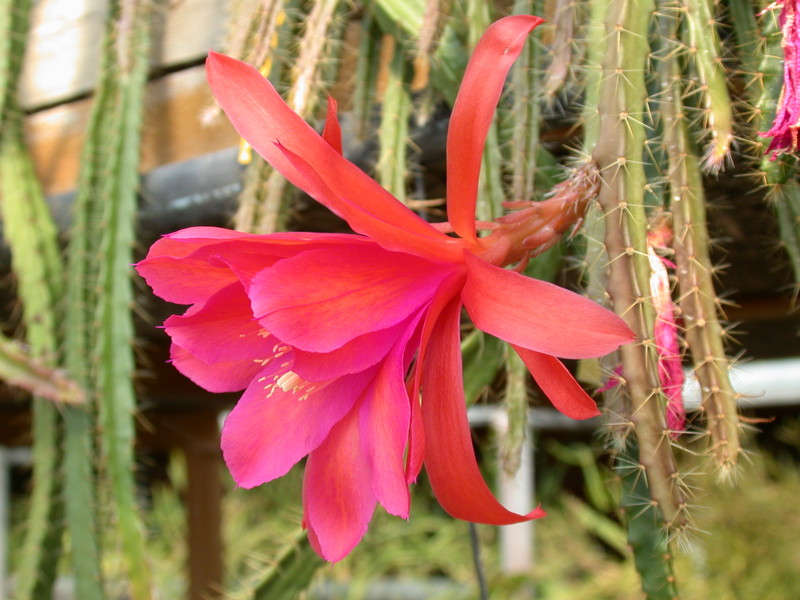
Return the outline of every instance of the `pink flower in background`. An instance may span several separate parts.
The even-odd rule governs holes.
[[[674,269],[675,265],[668,260],[656,254],[655,248],[666,248],[672,236],[671,230],[667,224],[663,223],[655,226],[648,234],[648,256],[651,269],[650,290],[656,312],[656,321],[654,327],[654,338],[659,360],[659,379],[662,390],[667,399],[666,418],[667,426],[673,437],[679,436],[686,428],[686,414],[683,396],[683,388],[685,377],[682,366],[682,356],[676,319],[676,308],[672,300],[671,287],[667,267]]]
[[[760,135],[772,138],[767,151],[773,161],[781,152],[794,152],[798,147],[798,128],[800,128],[800,23],[798,23],[798,0],[780,0],[769,5],[763,12],[774,8],[781,7],[780,22],[783,36],[782,45],[784,56],[784,72],[783,85],[779,99],[775,117],[771,129]]]
[[[632,333],[618,317],[581,296],[501,267],[520,261],[563,230],[580,215],[554,212],[564,208],[555,198],[521,219],[499,220],[485,238],[476,236],[475,209],[483,144],[507,73],[540,18],[515,16],[493,23],[475,49],[453,110],[447,144],[448,225],[434,226],[424,221],[342,156],[340,134],[333,102],[321,137],[287,106],[268,81],[252,67],[212,52],[206,65],[213,94],[243,138],[291,182],[346,220],[356,234],[287,233],[256,235],[215,228],[192,228],[173,233],[155,243],[137,269],[159,297],[191,306],[183,315],[169,317],[164,327],[172,339],[172,361],[179,370],[202,387],[215,392],[246,390],[224,424],[222,439],[224,458],[236,483],[248,489],[281,476],[307,455],[303,489],[304,522],[314,549],[330,562],[343,558],[363,536],[378,502],[391,514],[409,517],[409,484],[415,481],[423,463],[438,501],[453,517],[504,525],[544,515],[540,508],[521,516],[499,505],[480,475],[472,445],[463,394],[460,336],[462,306],[476,326],[511,343],[556,408],[574,419],[598,415],[597,407],[556,356],[570,359],[601,356],[632,340]]]

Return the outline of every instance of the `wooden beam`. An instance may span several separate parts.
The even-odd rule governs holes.
[[[149,83],[146,89],[141,162],[141,171],[146,172],[158,166],[189,159],[236,145],[239,138],[226,118],[220,114],[210,120],[203,118],[215,106],[206,82],[204,68],[199,66],[174,73]],[[46,194],[57,194],[75,190],[81,154],[91,107],[91,100],[85,99],[56,107],[33,114],[26,119],[26,133],[33,160]]]
[[[220,476],[222,463],[219,442],[218,410],[148,411],[144,416],[147,422],[146,431],[140,434],[140,444],[145,447],[160,449],[180,448],[184,452],[187,468],[188,489],[185,499],[187,514],[187,528],[189,592],[188,600],[212,600],[222,597],[223,567],[223,557],[221,504],[223,492]]]
[[[100,53],[107,11],[107,0],[40,0],[34,5],[20,89],[22,107],[30,111],[84,95],[95,87],[97,79]],[[230,4],[225,0],[180,0],[165,2],[155,2],[153,43],[151,50],[151,63],[154,68],[170,68],[200,60],[210,48],[221,49],[226,33]]]

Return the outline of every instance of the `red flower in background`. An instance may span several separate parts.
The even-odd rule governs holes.
[[[340,135],[333,102],[322,137],[306,124],[255,69],[226,56],[211,53],[206,66],[212,92],[242,137],[287,179],[346,220],[356,234],[287,233],[255,235],[214,228],[191,228],[169,235],[155,243],[137,269],[159,296],[191,307],[166,321],[175,367],[211,392],[246,390],[223,426],[223,455],[235,481],[247,489],[278,477],[307,455],[303,492],[304,519],[313,547],[329,561],[342,559],[363,537],[377,502],[394,515],[409,517],[409,484],[415,481],[423,463],[438,501],[453,517],[505,525],[544,515],[540,508],[524,516],[510,512],[498,503],[480,475],[473,450],[464,403],[460,346],[460,317],[463,306],[476,326],[511,343],[556,408],[575,419],[596,416],[598,409],[556,357],[581,358],[605,355],[633,337],[620,318],[579,295],[503,268],[560,233],[575,217],[551,213],[557,204],[530,208],[530,219],[501,219],[486,238],[476,236],[475,208],[483,144],[507,73],[540,18],[520,16],[499,20],[486,31],[470,62],[452,114],[447,147],[448,226],[434,226],[424,221],[342,156]],[[459,238],[442,233],[450,226]]]

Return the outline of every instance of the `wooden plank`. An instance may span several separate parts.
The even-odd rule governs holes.
[[[106,0],[39,0],[34,6],[20,89],[22,106],[27,110],[33,110],[83,95],[93,89],[97,78],[99,59],[107,7]],[[161,0],[154,11],[154,42],[151,54],[151,62],[154,67],[170,67],[201,60],[210,48],[220,49],[224,41],[229,13],[229,3],[224,0]]]
[[[221,114],[206,124],[204,116],[214,104],[205,79],[204,68],[200,66],[177,72],[147,84],[143,133],[141,171],[145,172],[158,166],[192,158],[237,145],[238,137],[226,118]],[[26,133],[35,165],[46,194],[57,194],[75,189],[80,163],[80,156],[92,101],[87,99],[41,111],[30,116],[26,119]]]

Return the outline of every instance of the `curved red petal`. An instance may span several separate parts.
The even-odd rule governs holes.
[[[239,280],[247,287],[248,279],[256,273],[281,258],[289,257],[307,249],[324,248],[340,245],[375,244],[366,238],[350,234],[283,233],[266,235],[250,234],[210,227],[198,227],[181,230],[164,237],[153,244],[146,258],[136,265],[137,272],[143,277],[158,296],[168,301],[183,304],[201,303],[222,288]]]
[[[174,343],[188,351],[198,359],[207,363],[227,361],[264,359],[273,354],[272,349],[276,342],[258,323],[254,318],[250,306],[250,302],[241,285],[237,282],[222,289],[208,299],[206,303],[196,310],[192,310],[183,315],[174,315],[165,320],[164,327]]]
[[[312,381],[322,381],[362,371],[382,361],[403,336],[409,326],[415,327],[420,317],[418,312],[400,323],[386,329],[369,332],[355,338],[336,349],[326,352],[310,352],[294,348],[294,363],[293,370],[304,379]]]
[[[362,448],[357,407],[332,428],[325,442],[310,454],[306,466],[303,487],[304,518],[309,530],[314,532],[315,548],[324,559],[333,562],[341,560],[356,546],[366,532],[376,504],[376,500],[371,488],[371,469]]]
[[[419,348],[411,393],[413,398],[419,396],[423,371],[419,366],[424,364],[429,340],[441,314],[460,293],[465,282],[466,274],[465,270],[457,270],[444,279],[433,297],[426,311],[425,318],[421,331]]]
[[[562,362],[555,357],[512,345],[529,370],[536,382],[557,410],[570,418],[581,420],[595,417],[601,414],[594,400],[585,392]]]
[[[171,362],[178,371],[197,385],[210,392],[216,393],[233,392],[245,389],[263,368],[261,364],[255,363],[249,359],[216,362],[211,364],[202,361],[183,348],[173,343],[171,347]]]
[[[409,433],[410,409],[403,378],[404,374],[402,362],[404,343],[401,339],[398,345],[382,364],[362,398],[359,413],[359,422],[363,447],[370,465],[372,490],[378,502],[391,514],[407,519],[409,514],[410,498],[404,467],[404,454]]]
[[[292,375],[277,365],[269,365],[252,382],[225,421],[222,431],[221,445],[225,461],[235,481],[244,488],[251,488],[283,475],[302,458],[322,444],[334,426],[352,409],[374,371],[338,379],[320,388],[300,382],[298,388],[280,387],[280,380]]]
[[[336,100],[329,96],[328,99],[328,105],[326,119],[322,134],[323,139],[335,150],[341,155],[343,151],[341,128],[337,116],[337,105]]]
[[[408,451],[406,459],[406,481],[409,485],[416,482],[424,461],[425,451],[425,439],[420,400],[417,392],[417,388],[414,384],[417,369],[415,368],[406,385],[410,406],[410,420],[408,436]]]
[[[537,17],[519,15],[500,19],[488,28],[478,43],[469,62],[453,108],[448,131],[447,146],[447,207],[448,219],[454,230],[461,237],[471,241],[475,241],[475,213],[479,176],[485,140],[509,69],[521,52],[528,33],[544,20]]]
[[[358,223],[350,223],[357,232],[365,233],[370,221],[385,221],[416,235],[434,239],[443,236],[416,215],[357,167],[346,159],[287,105],[270,83],[253,67],[227,56],[211,52],[206,63],[207,76],[212,92],[238,132],[262,156],[292,183],[338,214],[345,215],[352,212],[347,209],[356,206],[363,211]],[[325,183],[328,189],[309,181],[276,145],[276,141],[303,158]]]
[[[471,521],[499,525],[510,524],[544,516],[544,512],[538,508],[526,515],[517,514],[506,509],[497,501],[483,479],[476,461],[464,401],[459,330],[460,302],[454,300],[442,314],[433,330],[428,346],[427,359],[423,366],[423,394],[422,413],[424,422],[426,443],[425,467],[435,495],[442,507],[454,517]]]
[[[550,283],[526,277],[514,272],[496,267],[469,253],[464,254],[469,273],[461,296],[468,314],[478,328],[518,346],[546,354],[567,358],[584,358],[602,356],[633,340],[635,336],[620,317],[586,298]]]
[[[377,219],[366,212],[359,206],[342,202],[340,206],[341,210],[340,214],[356,232],[366,235],[381,246],[389,250],[405,252],[426,258],[435,262],[453,262],[461,259],[461,241],[441,234],[437,230],[437,236],[421,235],[405,228],[405,224],[397,221]],[[333,197],[337,194],[326,183],[313,166],[300,156],[279,143],[275,143],[304,178],[306,190],[313,196],[312,189],[318,189],[318,195]]]
[[[258,274],[251,283],[250,296],[255,315],[267,330],[289,345],[311,352],[329,352],[364,334],[389,328],[403,321],[429,302],[441,280],[449,273],[447,269],[407,254],[389,252],[375,246],[369,253],[360,248],[343,247],[329,250],[313,250],[279,262]]]

